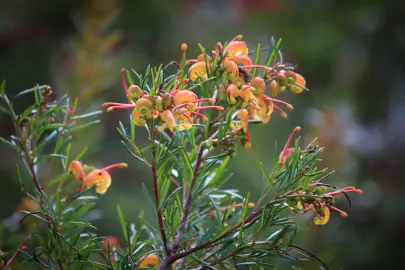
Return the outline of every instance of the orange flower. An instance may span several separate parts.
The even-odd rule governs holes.
[[[305,88],[306,82],[303,76],[297,73],[296,72],[296,77],[295,84],[291,86],[291,90],[292,92],[297,94],[301,93],[304,89],[304,88],[300,86],[304,86]]]
[[[259,109],[256,111],[255,112],[253,118],[260,120],[264,123],[265,123],[269,122],[271,114],[272,114],[273,110],[273,103],[266,95],[262,94],[258,95],[257,96],[258,103]]]
[[[106,171],[101,170],[99,169],[95,169],[86,176],[85,181],[87,188],[92,188],[95,184],[96,186],[96,192],[100,194],[104,194],[110,186],[111,184],[111,178],[110,174]]]
[[[24,197],[18,205],[15,210],[15,212],[20,213],[20,211],[35,212],[40,210],[40,206],[38,202],[35,200],[27,196],[25,197]]]
[[[266,86],[265,82],[262,78],[258,77],[255,77],[250,80],[250,84],[253,88],[254,86],[254,94],[263,94],[265,92]]]
[[[159,258],[154,254],[150,254],[146,256],[141,258],[140,261],[139,267],[142,268],[158,268],[160,265]]]
[[[80,182],[83,182],[85,178],[85,173],[83,169],[82,163],[79,161],[71,161],[68,168],[68,174],[72,175],[72,177],[76,180]]]
[[[227,89],[227,97],[228,103],[232,104],[236,104],[236,99],[239,95],[239,91],[238,87],[234,84],[230,84]]]
[[[189,70],[189,76],[192,81],[203,80],[209,79],[208,78],[206,62],[197,62],[192,65]]]
[[[224,60],[224,62],[223,64],[225,68],[224,74],[228,75],[228,77],[227,78],[231,81],[235,81],[233,80],[237,79],[239,72],[237,64],[233,61],[229,60]]]
[[[191,112],[196,110],[198,103],[197,101],[198,99],[197,95],[193,92],[188,90],[179,90],[173,97],[173,103],[176,107],[177,106],[184,104],[187,104],[187,110]]]
[[[115,248],[120,247],[120,243],[117,237],[113,236],[107,236],[104,240],[102,244],[102,249],[106,254],[108,250],[108,247],[113,248]]]
[[[160,128],[159,126],[159,130],[163,131],[165,128],[169,128],[170,131],[173,131],[177,126],[174,116],[171,110],[165,110],[162,114],[161,112],[160,117],[164,122],[164,123]]]
[[[243,129],[245,133],[246,132],[248,131],[249,119],[249,113],[247,109],[243,109],[239,111],[237,115],[239,120],[242,126],[242,130]]]
[[[229,59],[232,59],[237,56],[243,55],[247,56],[248,54],[248,48],[245,42],[236,40],[234,40],[229,43],[224,50],[224,52]]]
[[[124,163],[120,163],[111,165],[102,169],[96,169],[92,171],[86,175],[83,169],[82,163],[74,160],[69,165],[68,169],[68,173],[72,175],[75,179],[83,184],[85,184],[87,188],[92,188],[90,187],[96,186],[96,192],[100,194],[104,194],[107,190],[111,184],[111,177],[108,171],[117,168],[126,168],[128,164]],[[81,184],[81,186],[79,190],[83,189]]]

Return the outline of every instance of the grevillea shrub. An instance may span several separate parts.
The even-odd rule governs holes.
[[[128,110],[129,125],[117,124],[123,145],[135,162],[140,162],[149,169],[153,190],[143,189],[157,220],[147,221],[141,216],[138,224],[126,220],[118,206],[118,217],[122,227],[121,244],[116,236],[100,236],[89,220],[89,210],[95,206],[97,198],[115,186],[111,176],[113,169],[128,167],[126,163],[117,163],[101,168],[95,168],[86,163],[85,150],[75,157],[71,153],[72,138],[76,131],[99,122],[96,118],[100,111],[77,115],[77,102],[73,102],[66,96],[54,101],[50,86],[39,86],[26,90],[11,98],[6,94],[4,81],[1,87],[1,111],[11,116],[15,131],[12,136],[0,140],[17,151],[22,159],[22,166],[17,166],[17,174],[25,196],[11,217],[3,221],[1,229],[1,266],[5,268],[21,265],[26,268],[71,269],[124,269],[143,268],[174,269],[222,269],[275,267],[277,257],[289,259],[305,258],[316,259],[322,268],[328,269],[319,257],[293,243],[299,226],[294,216],[309,213],[316,225],[325,225],[335,213],[346,218],[347,213],[335,206],[335,198],[340,197],[350,202],[348,193],[362,194],[361,190],[354,187],[339,188],[324,182],[330,173],[316,165],[323,148],[313,142],[304,147],[294,136],[302,129],[296,126],[282,149],[268,149],[276,152],[272,164],[256,163],[263,178],[249,180],[263,183],[262,195],[252,199],[247,191],[242,195],[233,189],[223,189],[224,184],[232,185],[232,175],[228,168],[228,162],[238,154],[238,147],[250,148],[256,144],[248,131],[251,125],[271,124],[271,117],[287,117],[286,110],[292,111],[294,107],[278,98],[282,92],[300,94],[307,89],[304,77],[297,73],[293,64],[285,63],[279,49],[280,41],[274,42],[269,50],[262,50],[260,45],[252,51],[242,39],[241,35],[224,44],[218,42],[211,51],[200,45],[201,54],[189,58],[186,44],[181,44],[181,60],[157,67],[148,66],[144,74],[122,69],[121,78],[127,103],[105,102],[102,106],[106,112]],[[34,103],[18,113],[14,105],[24,95],[34,96]],[[148,136],[148,145],[141,147],[136,136],[136,129],[146,129]],[[56,174],[48,173],[50,166]]]

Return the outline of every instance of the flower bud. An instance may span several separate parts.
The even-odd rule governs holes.
[[[265,82],[262,78],[258,77],[254,77],[256,78],[252,78],[250,82],[250,85],[255,88],[254,93],[255,94],[263,94],[265,92],[266,86]]]

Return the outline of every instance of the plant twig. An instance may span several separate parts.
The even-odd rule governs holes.
[[[153,187],[154,192],[155,202],[158,220],[160,232],[161,234],[164,246],[165,252],[168,256],[169,252],[169,248],[168,245],[169,245],[165,231],[163,219],[161,210],[159,205],[160,203],[159,193],[158,186],[158,181],[157,170],[155,162],[155,157],[156,155],[154,150],[152,153],[152,163],[151,168],[153,180],[153,184],[154,188]]]
[[[23,249],[25,249],[25,245],[31,238],[31,237],[29,234],[20,245],[18,249],[13,255],[7,263],[6,265],[6,269],[7,267],[11,267],[12,263],[15,261],[16,257],[20,254]]]

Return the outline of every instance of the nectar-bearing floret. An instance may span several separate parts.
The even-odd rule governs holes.
[[[80,185],[79,192],[83,187],[84,184],[89,189],[95,186],[96,193],[104,194],[108,189],[111,185],[112,181],[109,171],[118,168],[126,168],[129,166],[125,163],[119,163],[108,166],[102,169],[94,169],[86,175],[83,166],[81,162],[75,160],[70,162],[68,169],[68,173],[75,179],[81,182],[81,187]]]

